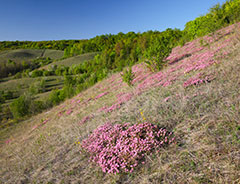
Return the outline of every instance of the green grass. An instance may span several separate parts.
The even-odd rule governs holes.
[[[45,51],[43,55],[43,57],[46,57],[44,58],[49,57],[52,59],[59,59],[63,57],[64,52],[60,50],[52,50],[49,49],[45,50]]]
[[[77,65],[85,61],[88,61],[94,59],[94,58],[98,53],[96,52],[94,53],[88,53],[77,56],[76,56],[69,58],[58,61],[45,66],[40,69],[47,69],[52,65],[62,65],[70,67],[71,66],[75,64],[76,65]]]
[[[22,63],[20,62],[25,61],[27,62],[35,59],[39,57],[49,57],[52,59],[61,59],[59,58],[63,57],[63,51],[55,50],[34,49],[18,49],[16,50],[9,50],[0,52],[0,63],[5,62],[7,62],[9,59],[12,60],[17,63]]]
[[[15,79],[9,80],[5,82],[1,82],[0,85],[0,90],[4,90],[2,91],[9,90],[14,90],[18,89],[24,91],[32,84],[36,82],[42,80],[40,79],[45,79],[46,81],[46,85],[48,90],[54,89],[57,86],[61,85],[63,82],[63,77],[61,76],[47,76],[45,77],[29,78],[25,78]]]
[[[15,50],[9,50],[1,52],[0,53],[0,62],[7,62],[9,59],[12,60],[17,63],[24,61],[27,61],[25,62],[38,58],[36,57],[40,57],[44,52],[43,50],[22,49],[19,49]]]

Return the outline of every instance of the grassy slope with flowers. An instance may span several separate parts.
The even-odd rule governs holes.
[[[240,65],[240,24],[235,24],[211,34],[188,43],[181,47],[174,48],[168,59],[170,64],[159,73],[152,73],[143,63],[135,65],[132,69],[135,75],[132,88],[122,82],[121,74],[114,74],[105,80],[58,106],[34,117],[17,126],[14,132],[10,132],[1,143],[0,162],[0,182],[7,183],[117,183],[240,183],[240,153],[239,149],[240,123],[240,95],[239,91],[240,81],[239,77]],[[147,122],[152,123],[150,127],[161,127],[174,133],[175,143],[161,148],[156,152],[144,152],[140,162],[135,165],[131,173],[106,174],[95,163],[89,162],[89,157],[93,148],[87,149],[94,143],[91,138],[96,141],[100,140],[100,134],[107,136],[109,132],[116,137],[115,130],[125,130],[130,131],[135,125],[136,130]],[[98,160],[98,155],[92,155],[99,165],[105,163]],[[130,130],[123,127],[130,126]],[[110,143],[117,141],[111,139]],[[126,121],[131,125],[125,125]]]

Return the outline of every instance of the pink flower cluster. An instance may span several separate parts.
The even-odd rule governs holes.
[[[46,124],[50,119],[45,119],[47,120],[42,121],[40,124],[36,125],[32,128],[31,132],[40,127]]]
[[[92,115],[88,116],[87,116],[82,119],[79,123],[79,125],[81,125],[92,119],[94,116]]]
[[[71,108],[67,110],[66,113],[68,115],[70,115],[73,111],[73,109]]]
[[[192,85],[198,85],[203,83],[207,83],[211,81],[212,79],[213,81],[213,77],[209,76],[204,77],[206,78],[201,78],[201,73],[199,73],[199,74],[195,76],[190,78],[185,82],[184,83],[183,85],[185,88]]]
[[[59,111],[58,114],[59,117],[62,116],[65,111],[66,110],[61,110],[63,111]]]
[[[91,156],[90,159],[101,167],[103,172],[111,173],[128,172],[132,172],[138,165],[144,161],[144,156],[154,151],[159,151],[160,148],[168,144],[171,144],[175,139],[172,133],[164,129],[150,123],[144,122],[146,123],[131,125],[127,123],[123,125],[119,124],[114,125],[107,123],[102,126],[98,128],[86,139],[81,144],[83,149],[90,153]]]
[[[131,99],[132,99],[133,95],[133,93],[121,93],[117,95],[117,99],[115,103],[116,104],[113,104],[112,106],[102,109],[106,112],[110,112],[116,109],[119,109],[123,103],[125,103]]]
[[[8,144],[12,142],[12,140],[11,139],[7,139],[5,142],[5,144]]]
[[[95,100],[101,98],[101,97],[106,95],[110,92],[104,92],[95,97]]]

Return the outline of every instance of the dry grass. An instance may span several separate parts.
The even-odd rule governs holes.
[[[240,81],[239,75],[240,67],[240,45],[238,41],[228,49],[232,53],[222,59],[221,63],[210,67],[205,70],[206,73],[214,73],[216,78],[209,83],[185,88],[182,85],[187,76],[182,76],[174,84],[167,87],[160,87],[152,88],[124,103],[121,108],[109,113],[97,111],[104,106],[109,106],[115,103],[116,95],[122,92],[130,92],[136,90],[122,83],[118,86],[114,83],[120,79],[120,75],[116,74],[80,94],[57,107],[38,115],[23,123],[18,125],[13,132],[9,132],[8,137],[11,142],[7,144],[2,143],[0,149],[0,182],[5,183],[143,183],[240,183],[240,177],[240,100],[240,95],[239,91]],[[139,112],[142,111],[147,121],[160,125],[174,131],[177,138],[177,144],[164,149],[159,153],[148,157],[146,164],[138,168],[132,174],[124,174],[110,175],[102,173],[101,169],[88,162],[88,155],[81,152],[80,145],[75,143],[84,139],[95,129],[106,122],[120,123],[127,122],[135,123],[143,120]],[[96,100],[92,100],[103,91],[108,91],[108,94]],[[87,115],[93,118],[81,125],[78,124]],[[73,111],[69,115],[65,114],[69,109]],[[46,119],[50,120],[45,124],[41,123]],[[116,80],[111,83],[112,77]],[[171,97],[166,101],[166,97]],[[59,112],[63,113],[59,116]]]

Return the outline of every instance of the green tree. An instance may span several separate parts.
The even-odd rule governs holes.
[[[17,118],[23,117],[29,114],[29,110],[31,102],[31,98],[28,97],[30,96],[24,95],[21,96],[13,101],[10,105],[10,109],[14,117],[14,118],[18,119]]]

